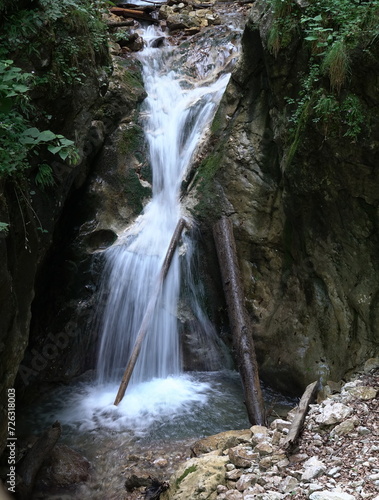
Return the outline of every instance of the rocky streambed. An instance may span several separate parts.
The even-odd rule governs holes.
[[[243,500],[271,500],[288,498],[318,500],[336,500],[379,499],[379,357],[367,361],[362,371],[343,383],[338,384],[331,382],[319,393],[319,403],[311,405],[297,447],[289,454],[282,449],[283,441],[291,425],[294,411],[290,411],[286,419],[276,418],[268,427],[254,426],[244,431],[229,431],[197,442],[192,448],[193,457],[182,463],[170,480],[170,487],[160,498],[166,500]]]

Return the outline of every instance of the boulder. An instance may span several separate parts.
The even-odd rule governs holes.
[[[210,454],[197,458],[193,458],[180,465],[178,469],[173,476],[169,479],[170,488],[160,496],[161,500],[208,500],[216,499],[217,493],[217,487],[220,485],[225,485],[225,466],[228,461],[228,457],[217,456]]]
[[[200,456],[201,454],[208,453],[215,450],[220,450],[220,452],[229,448],[236,446],[240,443],[240,438],[247,435],[248,431],[246,430],[231,430],[207,437],[197,441],[191,447],[192,456]]]

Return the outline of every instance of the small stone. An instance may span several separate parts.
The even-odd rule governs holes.
[[[280,500],[284,498],[284,494],[282,494],[278,492],[270,490],[266,492],[267,493],[261,495],[260,498],[262,500]]]
[[[289,463],[290,463],[288,459],[286,458],[276,463],[276,467],[277,466],[279,470],[282,470],[288,467]]]
[[[322,490],[323,488],[323,486],[317,483],[310,483],[309,485],[309,489],[310,493],[311,493]]]
[[[218,494],[224,493],[228,491],[227,487],[224,485],[218,485],[216,490]]]
[[[231,463],[227,463],[229,464],[226,464],[226,467],[227,471],[230,471],[235,469],[235,465]]]
[[[225,494],[225,500],[243,500],[243,496],[242,493],[236,490],[228,490]]]
[[[266,470],[270,468],[272,465],[272,457],[270,456],[265,456],[267,457],[263,457],[259,462],[259,467]]]
[[[333,492],[325,490],[324,491],[320,491],[312,493],[309,497],[310,500],[356,500],[355,496],[342,492]]]
[[[291,425],[291,423],[285,420],[281,419],[276,419],[270,424],[271,429],[275,429],[284,432],[282,431],[286,430],[288,431]]]
[[[326,469],[325,465],[316,457],[312,457],[304,463],[304,467],[305,469],[301,477],[302,482],[303,481],[309,481],[318,477],[324,473]]]
[[[167,459],[163,458],[164,457],[160,457],[153,461],[153,465],[157,466],[158,467],[162,467],[160,468],[166,467],[168,463]]]
[[[241,469],[236,469],[236,468],[234,469],[226,472],[225,475],[226,479],[232,481],[237,481],[242,475],[244,471]]]
[[[349,393],[353,396],[358,399],[365,400],[365,401],[374,399],[376,396],[378,391],[374,387],[364,386],[361,386],[350,389],[349,388]]]
[[[280,441],[283,436],[283,435],[279,430],[275,429],[273,432],[272,436],[271,441],[274,446],[278,446],[280,443]]]
[[[262,426],[258,425],[255,425],[250,428],[251,434],[252,432],[251,440],[253,444],[257,444],[262,441],[266,441],[268,436],[268,431],[267,427]]]
[[[255,446],[254,450],[259,453],[260,456],[266,456],[272,454],[273,450],[273,448],[270,443],[263,441],[262,441]]]
[[[240,445],[237,446],[229,449],[229,458],[230,462],[234,464],[237,467],[250,467],[253,461],[258,458],[259,455],[256,453],[254,453],[251,447]]]
[[[341,467],[334,467],[328,471],[327,474],[328,476],[332,477],[341,470]]]
[[[253,487],[249,487],[243,494],[244,500],[252,500],[256,498],[256,496],[254,495],[258,495],[264,493],[265,491],[264,487],[258,484],[255,484]]]
[[[331,434],[332,436],[337,435],[345,435],[353,431],[355,427],[354,428],[354,423],[353,419],[348,419],[338,425],[332,430]]]
[[[237,490],[242,492],[246,490],[247,488],[251,486],[256,482],[256,478],[255,474],[243,474],[239,479],[236,484],[236,488]]]
[[[371,432],[367,427],[363,426],[358,426],[357,429],[358,434],[362,435],[366,435],[371,433]]]
[[[379,368],[379,358],[371,358],[367,360],[364,365],[364,371],[365,373],[369,373],[371,370]]]
[[[335,424],[341,422],[347,418],[352,412],[351,408],[341,403],[334,403],[329,400],[327,400],[329,403],[325,405],[322,409],[320,414],[316,416],[316,422],[323,425],[330,425]]]
[[[288,493],[292,491],[297,487],[299,483],[298,482],[294,477],[288,476],[279,484],[278,489],[283,493]]]
[[[291,464],[298,463],[302,462],[308,459],[309,457],[307,454],[303,453],[298,453],[300,454],[295,454],[290,456],[290,460],[289,458]]]

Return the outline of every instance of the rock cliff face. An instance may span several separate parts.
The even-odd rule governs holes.
[[[379,145],[378,120],[374,113],[369,114],[370,126],[354,140],[342,134],[328,134],[315,121],[309,120],[303,132],[294,157],[286,140],[289,123],[286,96],[291,97],[299,91],[300,75],[308,63],[309,53],[304,41],[297,37],[274,57],[267,49],[267,39],[272,21],[271,12],[259,1],[252,10],[243,38],[243,55],[230,83],[213,127],[217,146],[212,155],[223,158],[216,175],[224,212],[232,218],[244,283],[247,303],[255,323],[254,335],[263,378],[286,390],[299,391],[316,378],[336,380],[377,352],[379,346],[378,213],[379,191],[379,170],[377,166],[377,154]],[[352,69],[349,86],[370,111],[379,105],[379,96],[376,76],[379,65],[379,45],[377,39],[370,45],[370,53],[358,47],[352,55]]]

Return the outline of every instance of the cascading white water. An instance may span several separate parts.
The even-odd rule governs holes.
[[[143,65],[143,76],[147,95],[142,112],[146,115],[145,134],[149,148],[153,179],[153,197],[133,226],[127,229],[120,237],[116,245],[106,251],[106,266],[108,297],[102,322],[102,336],[98,365],[98,374],[100,382],[119,380],[120,374],[126,365],[152,293],[156,286],[163,260],[181,213],[179,194],[182,179],[213,116],[229,79],[229,74],[221,74],[232,49],[213,50],[203,61],[197,61],[196,74],[198,81],[194,84],[188,81],[180,82],[183,77],[179,72],[170,69],[170,63],[176,59],[173,47],[153,48],[152,42],[164,34],[155,27],[149,27],[143,37],[150,42],[139,57]],[[179,296],[180,280],[179,258],[177,253],[172,262],[147,335],[133,374],[132,383],[179,374],[181,366],[176,311]]]

